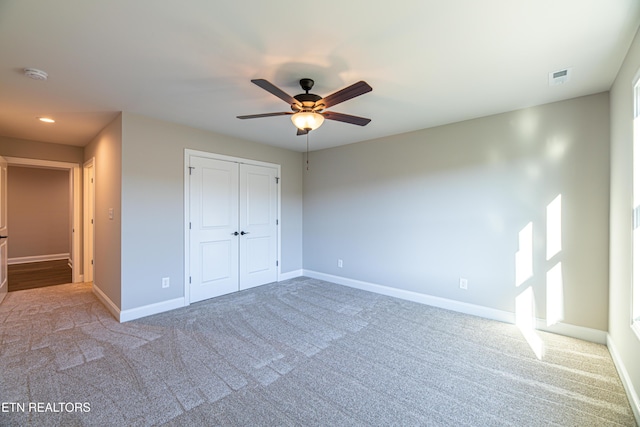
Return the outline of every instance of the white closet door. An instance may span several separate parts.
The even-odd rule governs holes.
[[[238,247],[239,239],[237,235],[238,229],[238,163],[197,157],[191,157],[190,194],[190,303],[233,292],[238,290]]]
[[[240,190],[239,223],[241,232],[239,253],[240,261],[240,289],[245,289],[277,281],[277,198],[276,169],[268,167],[240,164]]]

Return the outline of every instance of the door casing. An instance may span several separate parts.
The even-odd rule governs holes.
[[[8,259],[7,226],[7,162],[5,158],[0,157],[0,235],[5,236],[0,239],[0,303],[8,293]]]
[[[80,242],[82,232],[81,223],[81,177],[80,164],[64,162],[44,160],[21,158],[4,156],[9,166],[16,165],[54,169],[68,170],[72,203],[71,204],[72,229],[71,244],[72,282],[82,282],[83,278],[81,264],[81,254],[80,250],[81,246]]]
[[[93,282],[94,276],[94,266],[93,262],[95,255],[95,198],[95,159],[91,158],[83,164],[83,190],[84,194],[83,201],[83,249],[83,270],[85,282]]]

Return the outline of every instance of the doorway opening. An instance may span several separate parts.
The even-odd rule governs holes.
[[[44,238],[40,239],[38,224],[34,223],[33,230],[25,229],[24,220],[20,225],[21,233],[13,235],[15,244],[28,247],[29,243],[39,245],[36,251],[30,252],[19,245],[19,250],[9,257],[9,290],[14,291],[66,283],[83,281],[80,253],[80,220],[81,216],[80,203],[80,168],[79,164],[51,161],[9,157],[5,157],[9,168],[22,174],[13,176],[23,177],[31,175],[34,180],[31,185],[42,179],[52,178],[57,181],[57,189],[62,192],[64,200],[53,209],[54,203],[29,205],[33,199],[25,205],[27,209],[41,211],[34,217],[42,220],[43,216],[63,216],[62,233],[53,233]],[[20,216],[14,213],[14,222],[19,221],[26,211],[21,203]],[[11,253],[11,219],[9,215],[8,246]],[[57,246],[46,239],[65,241],[66,245]],[[11,187],[11,173],[7,181]],[[7,210],[12,211],[10,202]],[[61,223],[59,217],[54,223]]]

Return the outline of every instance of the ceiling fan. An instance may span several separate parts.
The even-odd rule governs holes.
[[[300,79],[300,84],[305,93],[291,96],[268,81],[263,79],[255,79],[251,82],[286,102],[290,105],[292,112],[282,112],[237,116],[240,119],[248,119],[286,115],[290,115],[294,125],[298,128],[297,135],[304,135],[320,126],[325,119],[333,120],[363,126],[367,125],[371,119],[325,110],[325,109],[366,93],[372,91],[372,87],[362,80],[323,98],[315,94],[309,93],[314,84],[314,80],[307,78]]]

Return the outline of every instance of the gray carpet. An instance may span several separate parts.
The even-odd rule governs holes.
[[[0,426],[73,426],[78,425],[113,426],[294,426],[438,426],[635,426],[633,415],[609,354],[604,346],[546,333],[538,333],[545,345],[545,358],[538,360],[515,326],[374,294],[308,278],[299,278],[194,304],[188,307],[119,325],[83,283],[9,293],[0,309]]]

